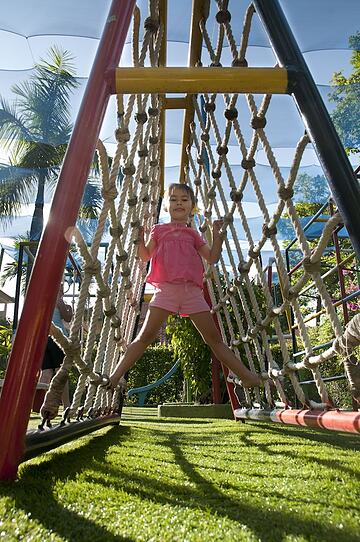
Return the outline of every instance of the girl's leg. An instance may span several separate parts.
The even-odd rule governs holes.
[[[115,387],[118,383],[120,379],[135,363],[141,356],[147,347],[155,340],[161,326],[171,312],[160,308],[150,306],[147,312],[145,320],[141,329],[135,340],[127,347],[126,351],[111,374],[110,377],[110,383],[111,387]]]
[[[245,387],[262,386],[262,379],[257,375],[250,371],[223,341],[219,331],[216,326],[212,316],[209,312],[203,312],[201,313],[191,314],[190,317],[195,326],[201,334],[203,339],[208,345],[219,361],[225,365],[235,374],[239,377]]]

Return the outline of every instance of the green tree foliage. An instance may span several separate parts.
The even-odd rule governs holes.
[[[70,53],[54,47],[49,50],[49,60],[42,60],[34,66],[34,71],[28,80],[12,87],[16,100],[13,105],[9,105],[4,99],[0,97],[0,137],[9,156],[9,164],[0,164],[0,220],[8,222],[19,213],[24,204],[28,204],[35,200],[35,206],[30,229],[30,240],[39,240],[43,229],[43,215],[45,188],[54,189],[70,136],[72,128],[70,116],[70,98],[72,91],[78,86]],[[100,204],[100,194],[96,184],[90,182],[85,200],[93,202],[84,206],[84,218],[93,218]]]
[[[330,192],[326,178],[322,175],[311,176],[306,173],[298,175],[298,176],[294,185],[295,208],[299,217],[310,217],[316,214],[316,213],[330,196]],[[278,228],[283,238],[290,241],[295,237],[295,233],[289,217],[287,213],[284,213],[281,220],[279,222]]]
[[[329,99],[335,103],[336,107],[332,114],[332,119],[347,152],[350,153],[360,153],[360,125],[359,121],[360,117],[360,31],[349,37],[349,44],[353,51],[351,58],[352,72],[348,78],[344,76],[341,71],[334,73],[331,83],[333,88],[329,95]]]
[[[9,321],[4,320],[0,322],[0,378],[3,378],[4,376],[6,366],[8,357],[11,349],[12,343],[12,326]]]
[[[169,316],[166,334],[170,337],[170,343],[174,353],[174,359],[180,359],[182,370],[185,378],[189,381],[196,400],[200,400],[200,396],[208,393],[211,383],[211,356],[209,347],[207,346],[189,318],[181,318],[177,316]]]

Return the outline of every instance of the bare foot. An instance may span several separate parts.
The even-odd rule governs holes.
[[[122,376],[120,378],[114,375],[110,375],[109,380],[107,387],[107,389],[112,390],[118,388],[122,391],[126,391],[127,387],[127,383],[126,379]]]
[[[244,388],[262,387],[264,386],[264,382],[263,381],[257,374],[249,372],[249,374],[241,379],[241,382]]]

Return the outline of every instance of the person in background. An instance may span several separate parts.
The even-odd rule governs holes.
[[[64,359],[64,352],[49,335],[45,351],[39,382],[49,384],[56,373],[59,369]],[[68,333],[64,322],[70,322],[72,315],[72,308],[64,302],[63,295],[64,295],[63,286],[61,284],[52,318],[52,322],[63,331],[66,336]],[[62,400],[64,409],[70,406],[69,387],[68,382],[64,389]]]

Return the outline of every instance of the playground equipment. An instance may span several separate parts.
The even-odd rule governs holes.
[[[164,383],[170,378],[171,378],[180,366],[180,362],[178,359],[175,363],[166,374],[154,382],[144,386],[129,389],[126,396],[130,397],[134,395],[138,395],[138,406],[144,406],[147,395],[153,390]]]
[[[204,216],[200,216],[200,231],[206,236],[213,218],[224,217],[224,255],[217,266],[206,266],[204,275],[214,314],[224,339],[264,380],[265,389],[243,390],[241,405],[232,388],[241,384],[224,368],[235,418],[270,419],[281,422],[311,425],[352,432],[360,432],[360,415],[355,411],[338,413],[319,370],[322,363],[338,354],[346,372],[354,398],[359,398],[359,365],[352,352],[359,343],[359,319],[356,315],[348,324],[338,315],[321,273],[321,261],[334,232],[345,223],[357,259],[360,255],[359,185],[331,121],[277,0],[254,0],[246,12],[239,46],[234,37],[227,2],[216,2],[216,42],[210,38],[209,2],[193,0],[189,68],[166,68],[166,0],[151,1],[149,13],[141,15],[133,0],[113,0],[99,48],[65,159],[51,208],[51,220],[47,225],[37,253],[0,400],[0,478],[15,478],[19,462],[34,454],[25,448],[25,435],[38,373],[70,242],[75,242],[85,265],[69,338],[52,325],[51,332],[66,354],[62,367],[52,382],[42,409],[45,425],[57,413],[63,385],[73,364],[80,374],[72,404],[54,438],[51,430],[36,434],[34,448],[45,449],[84,431],[120,421],[119,393],[106,390],[107,375],[132,338],[136,325],[146,269],[136,258],[137,230],[142,223],[148,229],[157,221],[164,183],[165,143],[165,110],[176,108],[185,109],[180,180],[194,187]],[[330,217],[316,246],[310,247],[293,201],[293,190],[302,156],[310,143],[314,146],[333,194],[334,215]],[[288,178],[284,178],[267,137],[266,124],[273,94],[291,94],[305,121],[306,133],[298,142]],[[95,148],[101,163],[104,204],[93,241],[89,248],[75,224],[81,198]],[[318,355],[312,342],[299,296],[309,283],[317,291],[333,332],[332,344]],[[252,19],[259,16],[278,58],[277,68],[248,68],[246,50]],[[285,209],[291,219],[302,259],[292,283],[277,236],[277,223]],[[104,144],[97,139],[110,94],[117,94],[118,113],[117,148],[110,168]],[[255,154],[260,146],[271,168],[278,201],[274,211],[269,213],[257,175]],[[281,285],[281,300],[275,305],[261,261],[261,251],[268,240],[271,244]],[[252,190],[263,219],[261,238],[255,241],[242,201],[245,190]],[[98,288],[85,348],[81,350],[78,338],[90,283],[95,279]],[[289,315],[295,321],[303,350],[295,359],[280,317]],[[117,67],[133,13],[133,68]],[[308,399],[298,379],[299,371],[309,371],[316,385],[318,400]],[[103,267],[98,260],[98,252],[108,220],[111,239]],[[237,143],[237,174],[233,172],[228,156],[230,138]],[[248,247],[245,252],[238,240],[235,219],[246,233]],[[201,45],[206,46],[210,67],[202,67]],[[254,269],[260,282],[262,301],[250,276]],[[224,41],[229,43],[230,61],[222,58]],[[251,125],[250,139],[246,140],[241,124]],[[274,336],[279,346],[280,359],[273,356]],[[100,319],[103,323],[99,337],[95,331]],[[140,21],[144,22],[144,35],[140,35]],[[275,395],[268,380],[275,382]],[[166,95],[178,92],[179,98]],[[121,167],[122,181],[117,183]]]

